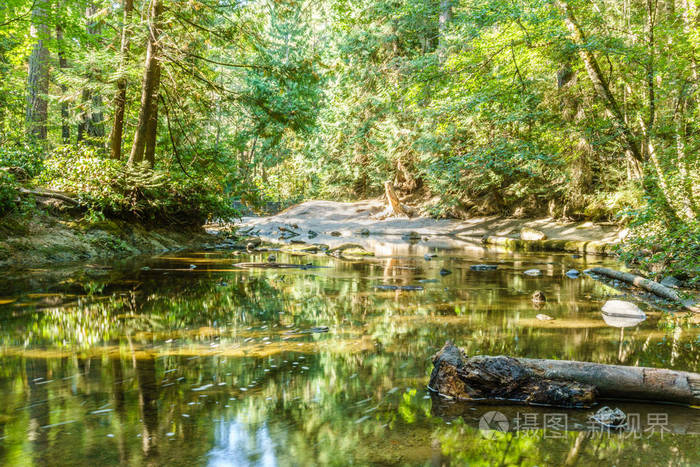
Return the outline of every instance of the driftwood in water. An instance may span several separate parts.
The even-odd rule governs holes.
[[[688,301],[683,301],[677,293],[671,289],[657,282],[644,278],[640,276],[607,268],[599,267],[589,268],[586,272],[605,276],[634,285],[665,299],[683,304],[684,307],[696,312],[700,311],[700,309],[692,303]]]
[[[597,397],[604,398],[678,403],[692,405],[700,405],[700,374],[662,369],[598,364],[585,362],[516,358],[501,356],[477,356],[469,358],[450,341],[433,358],[434,368],[430,379],[429,388],[445,396],[465,400],[507,400],[525,404],[567,407],[586,407],[592,405]]]

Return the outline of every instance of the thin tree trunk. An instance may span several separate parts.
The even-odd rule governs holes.
[[[69,118],[68,103],[63,101],[60,106],[61,116],[61,135],[63,143],[68,143],[70,140],[70,129]],[[61,24],[56,24],[56,37],[58,45],[58,60],[59,68],[63,69],[67,68],[67,61],[64,53],[62,49],[63,43],[63,32]],[[64,83],[60,85],[62,98],[66,99],[67,87]]]
[[[101,138],[105,135],[102,108],[102,97],[88,88],[83,91],[82,95],[83,105],[86,107],[81,115],[81,120],[78,126],[78,133],[77,140],[82,141],[86,135],[92,138]],[[92,20],[96,12],[96,6],[90,1],[87,6],[85,11],[85,15],[88,22],[87,31],[89,35],[97,37],[100,33],[100,26]],[[87,77],[91,80],[97,78],[97,71],[92,70]]]
[[[612,94],[605,80],[595,57],[593,53],[586,48],[587,39],[583,31],[577,22],[571,8],[566,1],[557,0],[557,4],[564,14],[565,25],[570,32],[574,43],[579,47],[579,54],[583,62],[588,75],[598,96],[603,102],[607,111],[611,114],[614,124],[621,133],[625,143],[633,158],[642,163],[643,159],[638,140],[626,123],[615,98]]]
[[[151,7],[149,14],[149,34],[142,88],[141,103],[139,113],[139,118],[136,130],[129,160],[129,164],[136,164],[141,163],[144,159],[144,153],[148,136],[149,123],[154,106],[153,101],[157,99],[158,91],[160,69],[159,56],[159,48],[158,41],[160,32],[158,23],[162,8],[161,0],[152,0]]]
[[[144,157],[152,168],[155,164],[155,152],[157,140],[158,118],[159,92],[161,71],[160,66],[156,70],[154,78],[154,96],[152,100],[152,107],[146,130],[147,137]]]
[[[121,36],[120,59],[120,76],[117,82],[117,92],[115,96],[114,103],[115,108],[113,126],[110,136],[110,154],[113,159],[120,159],[121,157],[124,120],[126,101],[127,79],[125,75],[125,70],[128,59],[130,33],[129,26],[133,9],[133,0],[123,0],[123,22]]]
[[[34,5],[32,13],[32,22],[30,33],[36,42],[29,58],[28,80],[27,84],[28,92],[26,118],[28,134],[38,140],[47,140],[48,101],[47,97],[49,88],[49,61],[50,57],[46,42],[49,38],[48,16],[50,8],[50,0],[37,0]]]
[[[594,89],[612,118],[612,122],[621,134],[626,147],[634,162],[635,166],[639,165],[640,171],[644,160],[640,145],[640,138],[631,131],[621,112],[618,104],[603,76],[594,54],[586,48],[587,39],[581,27],[577,22],[572,9],[565,0],[556,0],[556,3],[564,15],[564,22],[571,34],[572,40],[579,48],[579,53]],[[667,191],[660,187],[654,176],[646,177],[644,189],[660,205],[660,212],[670,223],[678,223],[681,218],[668,200]],[[647,143],[645,147],[650,148],[654,147],[649,143],[650,134],[645,135]],[[662,193],[661,197],[657,196],[658,191]]]
[[[444,36],[449,24],[452,20],[453,16],[453,5],[458,0],[441,0],[440,3],[439,21],[438,28],[439,32],[438,47],[438,57],[440,62],[444,61],[446,57],[445,44]]]

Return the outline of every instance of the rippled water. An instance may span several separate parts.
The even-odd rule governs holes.
[[[662,405],[610,403],[639,419],[638,431],[615,434],[596,432],[586,418],[592,411],[493,405],[456,404],[434,398],[426,389],[432,356],[449,338],[472,354],[500,354],[700,370],[698,327],[646,306],[649,318],[640,325],[623,329],[606,326],[599,308],[613,290],[584,276],[570,280],[563,272],[607,263],[594,257],[576,259],[569,255],[517,255],[444,250],[431,260],[405,254],[349,262],[331,257],[278,255],[278,261],[319,266],[309,269],[239,269],[235,263],[265,261],[268,254],[190,253],[116,265],[85,265],[70,271],[32,271],[8,278],[0,285],[0,465],[368,465],[600,465],[700,465],[700,409]],[[549,299],[543,308],[535,309],[529,295],[539,288]],[[424,290],[382,290],[376,285],[421,285]],[[470,271],[470,264],[498,264],[497,271]],[[535,267],[545,275],[531,278],[522,272]],[[550,322],[535,319],[541,313],[556,318]],[[440,276],[441,267],[453,273]]]

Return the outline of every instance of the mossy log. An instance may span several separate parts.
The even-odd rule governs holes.
[[[700,374],[662,369],[599,364],[573,361],[515,358],[503,356],[476,356],[469,358],[451,342],[447,342],[433,358],[434,367],[428,388],[442,395],[460,400],[504,400],[523,404],[565,407],[590,407],[598,398],[607,399],[634,400],[700,405]]]
[[[565,240],[561,239],[529,240],[525,240],[499,236],[486,236],[481,240],[485,244],[499,246],[512,251],[541,251],[566,252],[605,255],[611,254],[615,245],[617,244],[598,241]]]

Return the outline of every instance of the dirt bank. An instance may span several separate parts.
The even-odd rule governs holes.
[[[156,254],[171,250],[185,248],[193,248],[210,240],[211,236],[207,234],[203,228],[185,228],[181,227],[161,228],[152,228],[123,221],[107,220],[95,223],[78,220],[67,215],[56,215],[40,210],[25,216],[16,215],[3,217],[0,227],[0,268],[26,268],[52,264],[101,259],[120,258],[144,254]]]
[[[285,241],[291,240],[326,244],[332,247],[349,242],[357,243],[371,250],[396,247],[407,244],[406,239],[413,239],[413,243],[427,247],[455,248],[534,249],[600,253],[617,242],[620,228],[612,224],[595,224],[591,222],[565,223],[548,218],[529,220],[505,218],[494,216],[473,218],[468,220],[446,219],[435,219],[426,217],[377,219],[372,217],[386,207],[381,199],[347,203],[324,201],[309,201],[292,207],[276,215],[267,217],[245,217],[240,226],[268,241],[278,241],[287,235],[279,227],[288,228],[302,233],[297,237],[289,238]],[[543,232],[547,237],[542,248],[536,248],[537,243],[526,243],[523,247],[519,232],[524,226]],[[484,238],[518,240],[494,245],[484,245]]]

